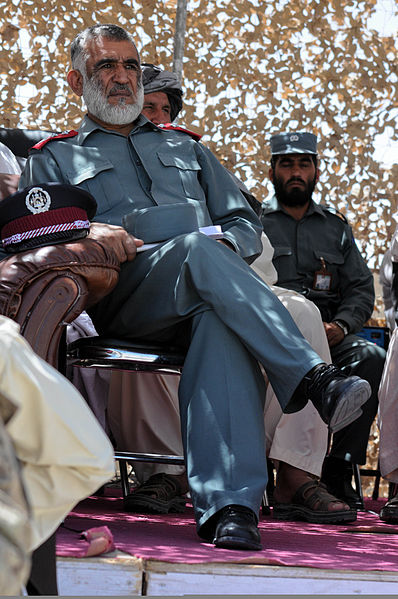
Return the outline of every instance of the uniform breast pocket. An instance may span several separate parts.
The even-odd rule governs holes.
[[[180,154],[175,153],[171,154],[163,152],[157,152],[157,155],[163,167],[167,169],[165,175],[167,182],[171,185],[175,185],[177,190],[179,188],[187,199],[205,200],[205,196],[202,188],[199,182],[198,175],[201,169],[200,165],[195,156]]]
[[[296,267],[296,260],[292,248],[288,246],[274,246],[273,262],[278,273],[278,282],[284,283],[283,282],[292,280],[297,278]]]
[[[320,267],[323,266],[323,262],[326,266],[326,269],[337,271],[340,266],[344,264],[344,256],[337,252],[333,252],[321,250],[314,250],[314,255],[316,260]]]
[[[123,190],[115,173],[113,164],[108,160],[98,158],[94,160],[91,159],[89,165],[76,165],[76,169],[70,170],[66,173],[70,183],[83,188],[90,192],[96,200],[98,206],[96,216],[99,216],[113,210],[123,199]]]

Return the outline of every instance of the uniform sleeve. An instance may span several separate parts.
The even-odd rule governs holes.
[[[344,254],[344,263],[340,270],[340,283],[339,287],[341,300],[333,320],[343,320],[348,326],[351,333],[355,333],[362,329],[362,328],[373,312],[375,296],[373,276],[365,261],[359,252],[352,234],[351,228],[347,224],[347,233]]]
[[[91,494],[112,477],[114,473],[113,449],[108,439],[82,397],[69,381],[43,360],[37,356],[19,333],[16,323],[4,317],[0,317],[0,391],[14,402],[19,408],[7,425],[7,431],[14,445],[15,452],[22,465],[22,474],[33,517],[33,540],[31,549],[36,548],[54,532],[62,520],[79,501]]]
[[[208,210],[214,224],[221,226],[226,239],[232,244],[236,252],[250,264],[262,252],[261,236],[262,228],[260,220],[250,207],[229,173],[206,147],[201,144],[196,144],[198,161],[201,167],[200,182],[206,196]]]

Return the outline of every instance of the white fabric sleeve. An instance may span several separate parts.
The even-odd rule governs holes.
[[[0,141],[0,173],[12,174],[21,175],[21,169],[18,162],[16,158],[10,149],[4,144]]]
[[[269,285],[275,284],[277,280],[277,272],[273,264],[272,260],[274,252],[274,249],[265,233],[262,233],[261,237],[261,241],[263,246],[263,251],[261,255],[251,264],[251,268]]]
[[[77,503],[95,491],[114,475],[113,449],[111,444],[82,397],[68,380],[47,363],[36,355],[19,332],[18,325],[4,316],[0,316],[0,390],[20,408],[7,424],[7,430],[14,444],[15,452],[21,462],[23,479],[33,514],[33,550],[54,532],[62,520]]]

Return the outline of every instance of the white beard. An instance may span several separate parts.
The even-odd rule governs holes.
[[[117,105],[113,105],[109,104],[100,83],[94,79],[88,79],[85,75],[83,78],[83,96],[88,112],[102,121],[114,125],[126,125],[136,120],[140,114],[142,110],[144,99],[144,91],[141,81],[138,86],[134,104],[126,104],[126,98],[121,97]]]

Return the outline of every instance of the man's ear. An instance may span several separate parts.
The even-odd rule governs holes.
[[[81,72],[75,69],[72,69],[67,75],[67,80],[69,85],[74,93],[79,96],[82,96],[83,92],[83,78]]]
[[[272,183],[273,183],[274,171],[275,170],[271,167],[270,166],[268,173],[269,178]]]
[[[320,175],[320,170],[318,167],[316,170],[315,183],[317,183],[319,179]]]

